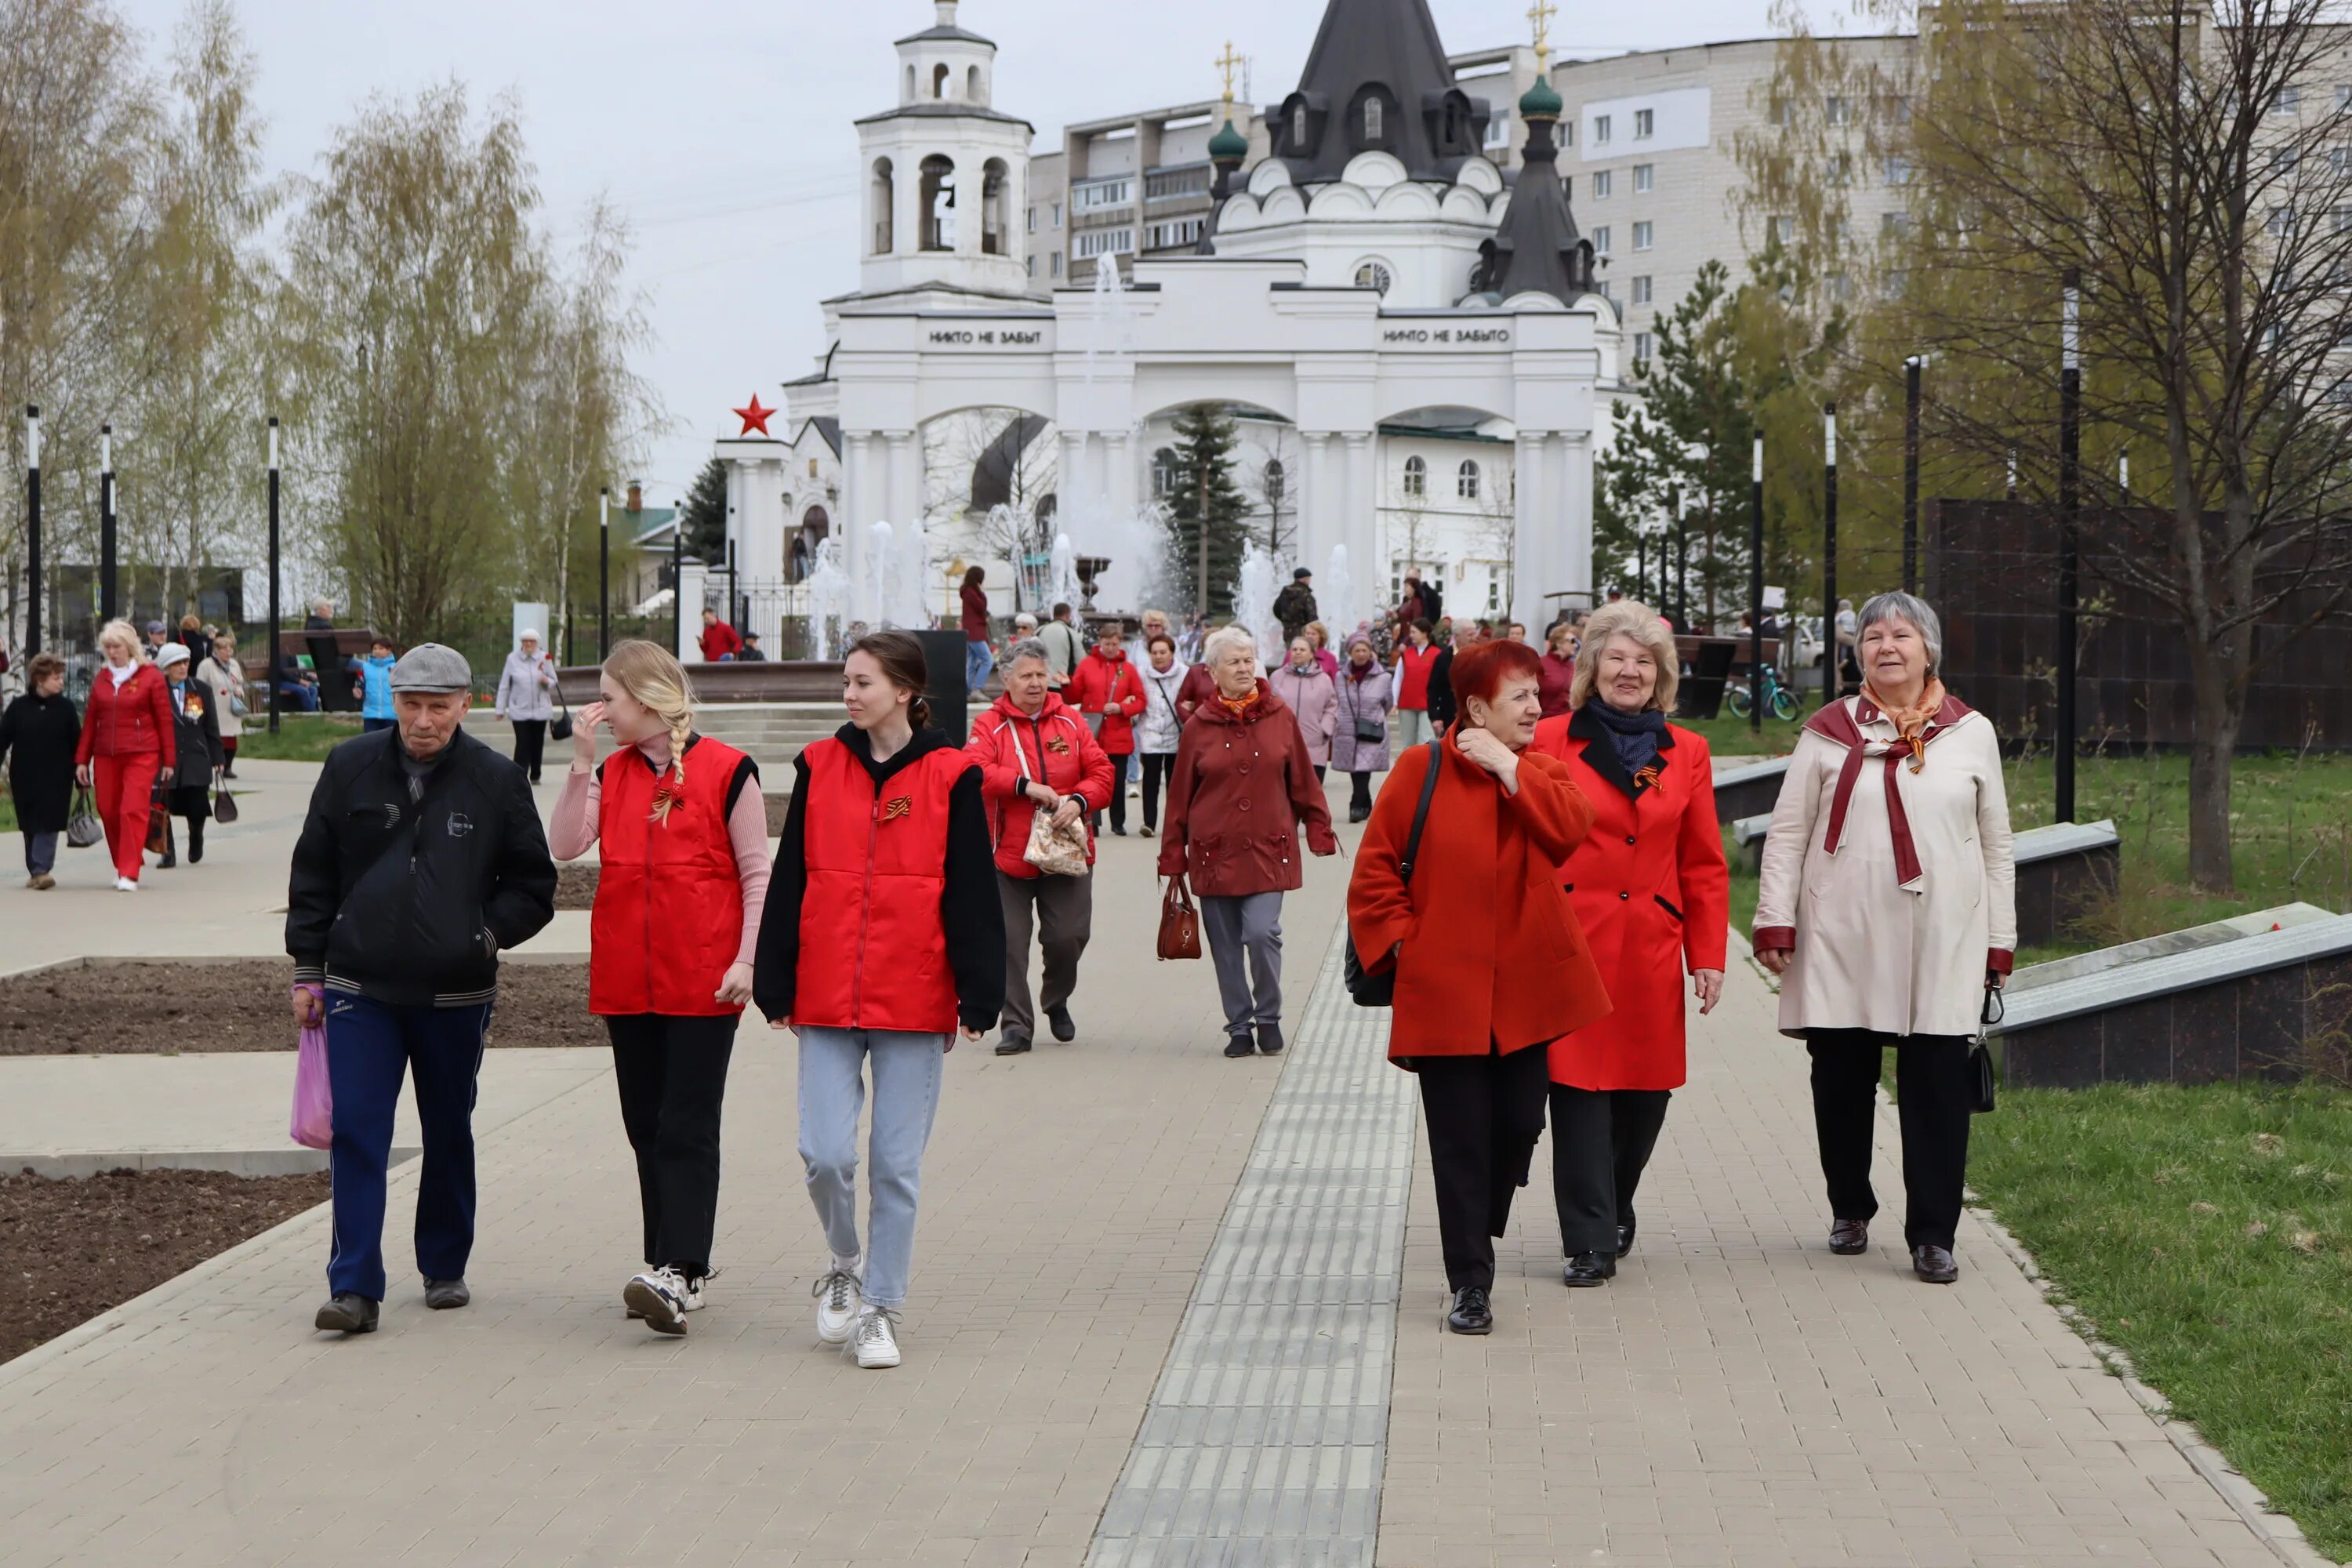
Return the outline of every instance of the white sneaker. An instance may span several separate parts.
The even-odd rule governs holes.
[[[683,1310],[688,1313],[702,1310],[707,1304],[705,1291],[709,1279],[715,1278],[719,1270],[714,1269],[710,1276],[687,1278],[684,1282],[685,1298]],[[625,1316],[631,1320],[642,1320],[646,1315],[635,1306],[629,1305]]]
[[[817,1300],[817,1332],[821,1343],[838,1345],[845,1343],[864,1308],[861,1276],[856,1269],[834,1267],[815,1281],[811,1293]]]
[[[118,876],[114,883],[114,889],[121,892],[134,893],[139,889],[139,884],[131,879]]]
[[[857,1318],[853,1347],[859,1368],[867,1370],[895,1368],[900,1364],[901,1358],[893,1326],[896,1314],[889,1309],[872,1307],[864,1310]]]
[[[672,1268],[665,1268],[637,1274],[625,1286],[624,1300],[635,1316],[642,1318],[654,1331],[675,1335],[685,1334],[688,1283]]]

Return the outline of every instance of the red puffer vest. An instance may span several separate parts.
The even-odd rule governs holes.
[[[593,910],[590,1012],[597,1016],[721,1016],[740,1014],[742,1007],[719,1003],[715,994],[741,944],[742,891],[727,824],[729,794],[745,755],[716,740],[694,736],[686,753],[684,788],[661,824],[650,820],[658,780],[647,758],[634,746],[609,758],[602,769],[599,830],[601,873]]]
[[[805,880],[793,1024],[950,1035],[957,1026],[957,996],[941,921],[950,794],[958,779],[975,763],[961,751],[948,746],[928,752],[887,779],[878,791],[864,763],[835,737],[808,745],[802,756],[808,772],[803,813]]]

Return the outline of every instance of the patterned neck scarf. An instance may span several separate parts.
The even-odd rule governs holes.
[[[1931,675],[1925,684],[1920,698],[1914,706],[1899,709],[1886,701],[1866,679],[1863,685],[1864,695],[1880,709],[1907,747],[1909,769],[1916,773],[1923,771],[1926,758],[1924,733],[1928,724],[1944,705],[1946,694],[1940,679]]]
[[[1218,694],[1219,702],[1228,710],[1237,716],[1244,715],[1261,700],[1261,691],[1255,688],[1245,698],[1238,700],[1225,697],[1221,690]]]

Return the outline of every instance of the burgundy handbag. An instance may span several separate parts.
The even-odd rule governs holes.
[[[1170,878],[1165,892],[1158,935],[1157,954],[1160,961],[1197,959],[1202,955],[1197,913],[1183,877]]]

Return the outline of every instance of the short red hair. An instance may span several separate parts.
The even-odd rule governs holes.
[[[1475,699],[1492,703],[1506,681],[1514,675],[1539,682],[1542,670],[1538,653],[1528,645],[1513,640],[1497,638],[1482,642],[1454,655],[1450,674],[1451,688],[1458,706]]]

